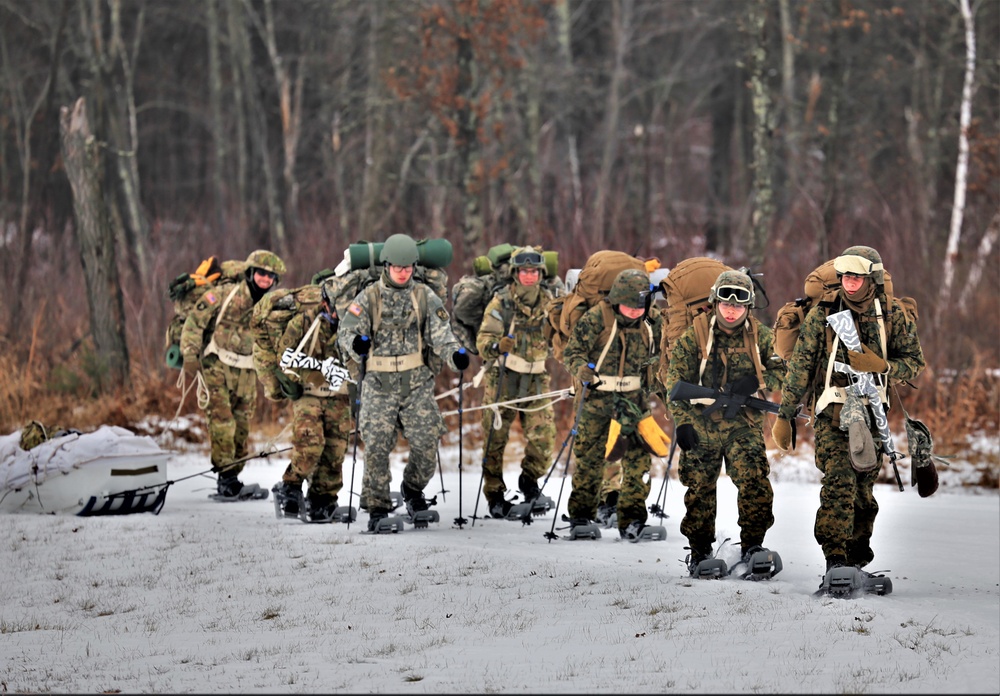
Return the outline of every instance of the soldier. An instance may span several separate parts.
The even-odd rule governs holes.
[[[308,479],[308,520],[315,522],[332,522],[343,483],[342,467],[351,431],[351,419],[348,374],[342,363],[336,339],[339,321],[333,299],[329,297],[325,283],[321,288],[321,302],[317,305],[308,306],[290,319],[278,344],[278,350],[283,354],[282,365],[295,363],[300,356],[315,358],[315,362],[335,366],[326,376],[322,370],[290,367],[276,373],[282,391],[293,403],[292,437],[293,453],[280,483],[275,486],[275,497],[284,500],[285,515],[299,514],[302,501],[302,482]]]
[[[496,293],[487,306],[477,337],[477,350],[490,367],[485,376],[483,404],[546,393],[550,387],[550,377],[546,369],[546,360],[551,354],[551,328],[548,322],[548,304],[554,295],[540,284],[546,267],[542,252],[529,246],[513,251],[510,258],[510,273],[514,282]],[[550,465],[555,439],[554,409],[550,399],[544,405],[521,411],[510,408],[499,408],[500,426],[494,429],[494,410],[484,410],[482,425],[488,447],[483,460],[483,491],[492,517],[505,518],[513,504],[503,497],[507,489],[503,479],[503,459],[512,423],[520,418],[525,444],[518,484],[525,501],[536,501],[540,493],[538,481]]]
[[[736,487],[742,563],[747,563],[753,554],[762,550],[766,532],[774,523],[772,509],[773,497],[763,433],[764,413],[744,407],[733,419],[725,419],[722,409],[703,417],[706,405],[673,399],[669,403],[678,447],[682,450],[679,466],[679,479],[687,488],[684,498],[686,512],[679,528],[689,542],[688,566],[693,575],[702,561],[712,557],[716,537],[717,485],[723,459],[730,478]],[[756,299],[752,279],[744,272],[730,270],[721,273],[711,288],[708,299],[713,311],[699,315],[680,337],[672,350],[664,386],[669,394],[678,380],[719,390],[727,387],[735,394],[751,395],[762,389],[779,390],[784,373],[783,361],[774,352],[773,330],[758,321],[751,313]]]
[[[180,343],[185,374],[192,379],[201,371],[208,393],[208,403],[204,408],[210,436],[212,470],[218,473],[217,490],[221,498],[240,499],[244,484],[237,478],[245,463],[232,464],[236,460],[245,458],[248,453],[249,424],[255,410],[257,394],[257,379],[252,356],[253,337],[250,328],[253,307],[267,292],[276,287],[286,269],[284,262],[273,252],[258,249],[247,256],[244,280],[222,282],[204,294],[185,321]]]
[[[780,411],[771,431],[776,447],[784,451],[790,450],[792,438],[791,422],[798,404],[810,387],[817,396],[813,424],[815,435],[815,464],[823,474],[819,507],[815,517],[814,535],[824,554],[828,571],[838,566],[852,566],[861,569],[875,558],[870,542],[879,508],[874,496],[874,485],[881,469],[882,444],[876,430],[872,436],[878,448],[878,466],[857,472],[852,464],[849,434],[840,428],[841,411],[846,398],[844,387],[848,384],[846,376],[832,370],[831,360],[845,362],[858,371],[872,373],[878,382],[883,404],[889,405],[888,383],[915,379],[924,369],[925,363],[915,323],[896,298],[887,303],[881,257],[875,249],[865,246],[851,246],[834,260],[834,268],[841,283],[832,307],[817,303],[804,318],[790,359],[782,390]],[[863,352],[850,351],[834,340],[826,322],[827,315],[850,309],[863,346]]]
[[[362,365],[364,375],[360,387],[360,433],[365,445],[365,462],[362,497],[369,514],[369,531],[375,531],[391,509],[389,456],[401,431],[410,444],[409,457],[403,473],[401,491],[410,517],[429,508],[422,491],[433,476],[436,460],[437,442],[447,429],[433,395],[435,372],[427,365],[431,359],[445,360],[453,371],[460,372],[469,366],[469,356],[451,330],[449,316],[441,300],[430,287],[413,279],[414,267],[419,257],[416,242],[406,234],[393,234],[384,243],[380,256],[383,269],[380,279],[362,290],[350,305],[342,318],[338,339],[341,354]]]
[[[618,274],[606,298],[587,311],[574,326],[564,353],[564,363],[568,371],[589,388],[577,396],[584,399],[573,448],[576,464],[567,510],[572,527],[585,526],[595,519],[605,472],[605,447],[613,419],[621,424],[621,433],[629,438],[622,461],[622,483],[618,501],[618,528],[622,538],[638,539],[647,519],[646,500],[650,491],[649,473],[652,459],[641,437],[634,437],[638,424],[646,418],[646,398],[659,387],[655,380],[662,321],[659,309],[651,305],[649,277],[645,270],[627,269]]]

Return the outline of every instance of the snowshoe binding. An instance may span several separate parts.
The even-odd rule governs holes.
[[[391,491],[390,493],[391,505],[390,512],[398,509],[404,506],[404,499],[401,492],[397,491]]]
[[[622,539],[626,540],[633,543],[649,541],[662,541],[666,539],[667,533],[665,527],[657,525],[647,525],[637,521],[633,521],[623,530],[619,530]]]
[[[314,498],[308,497],[300,512],[300,519],[307,523],[349,523],[357,520],[357,510],[351,506],[338,506],[336,497],[324,495]]]
[[[394,534],[404,531],[404,518],[399,516],[389,516],[388,511],[382,510],[372,510],[369,514],[369,518],[367,526],[366,534]]]
[[[579,540],[581,539],[594,540],[601,538],[600,526],[586,518],[571,518],[564,514],[561,519],[569,523],[569,533],[562,538],[569,540]]]
[[[411,488],[404,482],[401,487],[404,498],[407,515],[407,521],[417,529],[426,529],[431,522],[438,523],[440,519],[439,513],[428,508],[436,503],[436,496],[430,499],[425,498],[422,491]]]
[[[685,560],[690,576],[696,579],[716,579],[723,578],[729,575],[729,570],[727,565],[724,560],[713,555],[702,553],[686,547],[690,552]]]
[[[490,517],[494,519],[519,519],[510,515],[511,511],[516,507],[512,501],[499,498],[488,503]]]
[[[219,477],[217,484],[217,493],[207,496],[211,499],[221,502],[235,502],[251,500],[263,500],[269,496],[270,490],[262,488],[256,483],[242,484],[235,475],[225,478]]]
[[[879,571],[875,573],[868,572],[854,566],[844,565],[835,565],[828,570],[820,587],[813,595],[818,596],[828,596],[840,598],[855,598],[865,594],[886,595],[892,593],[892,583],[890,578],[886,577],[883,573],[888,571]]]
[[[730,574],[746,580],[756,581],[769,579],[779,573],[783,567],[780,555],[776,552],[757,545],[749,548],[743,553],[739,562],[730,570]]]
[[[272,488],[275,513],[276,518],[280,519],[287,518],[298,518],[303,508],[303,496],[301,488],[301,483],[297,485],[289,482],[281,481]]]
[[[595,521],[600,524],[609,529],[617,526],[617,509],[618,491],[611,491],[608,495],[604,502],[599,505],[596,513]]]

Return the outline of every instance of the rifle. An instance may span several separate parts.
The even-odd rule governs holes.
[[[750,395],[732,393],[732,385],[726,385],[723,389],[718,390],[682,381],[677,381],[671,390],[668,398],[672,401],[688,401],[696,399],[714,399],[713,403],[702,412],[702,416],[707,416],[720,409],[724,408],[723,417],[728,420],[734,418],[743,407],[774,414],[778,414],[781,406],[776,403]],[[808,422],[810,418],[801,412],[801,406],[796,411],[795,418],[803,418]]]
[[[885,410],[872,373],[860,372],[840,361],[835,361],[834,369],[849,376],[851,384],[846,388],[852,393],[862,398],[867,397],[873,417],[885,450],[889,457],[899,490],[903,491],[904,487],[895,461],[904,456],[895,449]],[[844,310],[827,316],[827,323],[833,330],[848,349],[858,353],[862,352],[862,345],[850,310]]]

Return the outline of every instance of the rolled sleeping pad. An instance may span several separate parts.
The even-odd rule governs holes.
[[[508,243],[504,243],[495,245],[488,250],[486,256],[493,269],[497,268],[503,263],[508,261],[515,248],[514,246]]]
[[[418,263],[428,268],[446,268],[453,261],[453,250],[451,242],[446,239],[429,239],[417,241],[418,255]],[[349,245],[348,252],[352,271],[380,264],[379,260],[384,242],[359,242]]]
[[[165,362],[168,367],[174,369],[183,369],[183,357],[178,344],[173,344],[167,348],[165,356]]]

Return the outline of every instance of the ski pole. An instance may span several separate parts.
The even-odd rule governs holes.
[[[550,541],[559,537],[554,532],[557,515],[572,455],[572,444],[578,431],[578,426],[590,382],[583,382],[580,399],[572,426],[560,449],[560,453],[553,464],[553,468],[564,450],[568,450],[561,480],[559,492],[553,513],[553,519],[551,529],[543,535]],[[530,512],[541,493],[539,493],[531,503],[525,516],[522,520],[525,524],[530,523]],[[593,370],[595,366],[592,362],[587,365]],[[547,474],[546,483],[548,478]]]
[[[462,503],[463,499],[462,494],[463,450],[463,389],[464,369],[460,373],[458,393],[458,419],[459,441],[459,458],[458,462],[459,482],[459,494],[458,517],[454,519],[454,523],[461,529],[468,521],[462,516]],[[443,478],[442,480],[442,489],[443,487]]]
[[[472,526],[474,528],[477,515],[485,474],[485,467],[488,454],[493,435],[496,428],[495,423],[498,418],[501,418],[499,411],[496,411],[484,444],[483,452],[481,462],[481,476],[476,495],[476,503],[472,517]],[[494,396],[496,400],[501,396],[506,374],[505,364],[506,366],[507,353],[503,353],[498,362],[498,373],[497,388]]]
[[[669,477],[672,465],[672,461],[676,446],[676,435],[672,439],[667,458],[667,467],[664,475],[664,479],[659,492],[655,503],[649,507],[649,512],[656,515],[662,519],[668,516],[664,511],[666,499],[666,493],[667,481]],[[662,506],[660,503],[662,498]]]
[[[360,371],[359,375],[353,408],[354,428],[354,437],[352,457],[351,477],[350,488],[348,498],[348,505],[350,508],[351,500],[354,494],[353,488],[354,484],[355,472],[360,426],[359,420],[362,388],[363,382],[366,372],[366,368],[367,352],[361,355]],[[352,515],[348,512],[347,528],[349,529]],[[360,507],[360,496],[359,498],[359,509]]]

